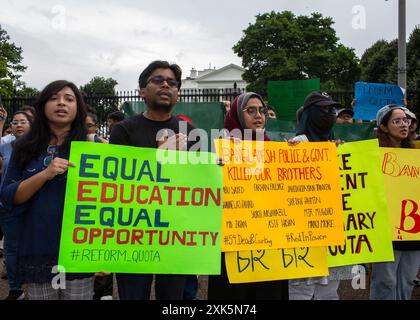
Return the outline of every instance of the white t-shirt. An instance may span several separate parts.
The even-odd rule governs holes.
[[[0,142],[0,144],[9,143],[15,140],[17,138],[14,135],[10,134],[7,135],[3,137],[1,137]]]

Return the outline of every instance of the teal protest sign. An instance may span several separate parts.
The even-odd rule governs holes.
[[[70,161],[76,164],[75,168],[69,167],[59,255],[59,265],[63,267],[65,272],[96,272],[100,271],[126,273],[189,274],[220,274],[221,235],[222,171],[213,154],[207,154],[211,163],[197,163],[193,165],[180,161],[172,162],[166,161],[178,155],[178,160],[189,152],[162,150],[84,142],[73,142],[71,148]]]

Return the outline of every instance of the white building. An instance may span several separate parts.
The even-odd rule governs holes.
[[[181,89],[220,89],[231,88],[246,89],[247,83],[242,79],[242,75],[245,71],[245,69],[237,65],[233,64],[230,64],[219,69],[214,68],[214,69],[209,68],[201,71],[196,70],[193,68],[190,72],[190,76],[182,80],[182,84]]]

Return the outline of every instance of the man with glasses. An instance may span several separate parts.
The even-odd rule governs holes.
[[[187,128],[186,132],[180,132],[180,120],[172,115],[172,110],[177,102],[181,81],[182,72],[179,66],[165,61],[154,61],[140,74],[139,81],[140,96],[144,99],[146,106],[146,111],[116,124],[113,128],[110,138],[110,143],[115,144],[142,147],[161,148],[183,150],[187,150],[187,136],[194,127],[186,122],[183,127]],[[146,300],[150,298],[150,294],[153,275],[149,274],[116,274],[120,300]],[[185,285],[186,275],[156,275],[155,288],[157,300],[182,300],[183,292]]]

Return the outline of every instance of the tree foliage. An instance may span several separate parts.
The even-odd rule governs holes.
[[[27,87],[24,83],[23,86],[16,91],[16,96],[19,97],[34,97],[38,95],[40,93],[38,89],[31,87]]]
[[[19,79],[21,77],[20,73],[26,70],[27,67],[22,65],[21,63],[23,59],[22,54],[23,51],[22,48],[18,47],[12,42],[10,41],[10,37],[4,29],[3,30],[0,24],[0,58],[4,59],[6,66],[6,74],[5,78],[11,79],[15,85],[20,84]]]
[[[101,114],[107,114],[117,110],[117,104],[115,100],[108,97],[116,96],[115,87],[118,83],[115,79],[111,78],[106,78],[97,76],[92,79],[86,84],[80,87],[80,90],[85,94],[87,102],[90,106],[95,111]]]
[[[361,70],[361,81],[372,82],[398,84],[398,41],[396,39],[391,41],[381,40],[378,41],[365,51],[360,60]],[[410,35],[407,46],[407,99],[410,108],[420,114],[420,28],[418,25]]]
[[[243,77],[249,84],[248,90],[256,91],[262,94],[266,93],[267,84],[269,80],[295,80],[320,77],[321,85],[324,89],[338,89],[347,90],[352,88],[353,84],[359,77],[358,60],[353,50],[338,43],[338,38],[335,31],[332,27],[334,21],[328,17],[324,18],[321,13],[313,13],[309,16],[295,16],[291,11],[284,11],[280,13],[272,11],[271,13],[257,14],[255,23],[251,24],[244,31],[243,37],[234,45],[233,50],[242,60],[243,66],[246,70]]]
[[[6,60],[1,57],[0,58],[0,96],[4,98],[10,98],[13,92],[13,83],[11,79],[6,78],[7,74]]]

